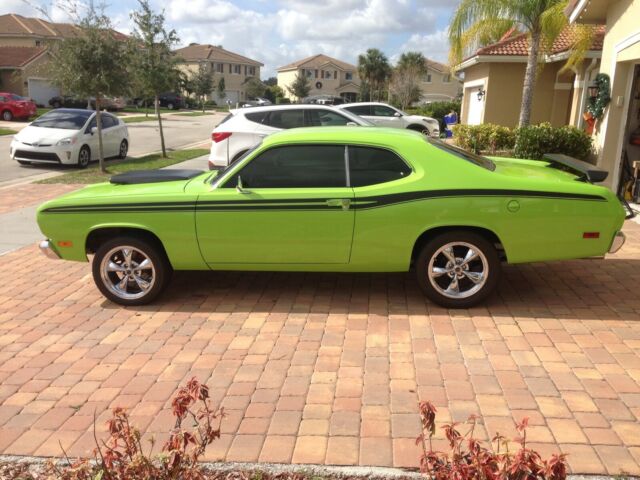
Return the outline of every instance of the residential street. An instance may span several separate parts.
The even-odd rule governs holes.
[[[167,148],[176,149],[199,142],[207,142],[210,138],[211,129],[225,116],[222,112],[210,115],[190,117],[171,114],[163,115],[163,123]],[[50,172],[63,172],[71,168],[54,165],[47,165],[27,167],[21,166],[9,158],[8,153],[12,135],[0,136],[0,184]],[[130,139],[129,155],[136,156],[154,152],[160,150],[160,144],[156,120],[146,122],[128,124]]]

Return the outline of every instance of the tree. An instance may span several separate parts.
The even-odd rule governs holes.
[[[396,68],[398,70],[414,70],[421,74],[427,74],[427,61],[423,54],[419,52],[405,52],[400,55]]]
[[[129,63],[129,51],[124,42],[115,36],[109,17],[104,14],[104,5],[96,7],[92,4],[80,11],[74,4],[69,4],[64,8],[70,15],[77,29],[77,34],[50,45],[49,50],[53,60],[50,64],[50,75],[53,82],[64,91],[86,98],[94,97],[95,101],[99,164],[101,172],[107,173],[104,160],[101,107],[104,97],[125,95],[129,85],[129,76],[127,70]]]
[[[220,100],[224,100],[226,96],[226,86],[224,77],[221,77],[217,85],[217,96]]]
[[[197,98],[201,100],[202,111],[204,112],[204,104],[206,96],[210,94],[213,89],[213,74],[207,66],[206,63],[201,63],[198,68],[198,70],[192,73],[191,80],[193,86],[193,90]]]
[[[397,104],[403,109],[420,99],[421,94],[420,83],[421,78],[427,73],[427,61],[423,54],[419,52],[404,52],[400,57],[396,66],[393,70],[389,86],[389,90],[392,97],[392,101]]]
[[[275,77],[269,77],[268,79],[263,82],[267,87],[272,86],[276,86],[277,84],[277,78]]]
[[[284,92],[280,86],[276,85],[267,86],[265,93],[265,97],[269,100],[274,104],[279,104],[285,96]]]
[[[246,80],[245,85],[245,89],[246,95],[250,100],[255,98],[264,96],[266,90],[266,86],[259,79],[254,77],[251,77]]]
[[[549,50],[560,33],[569,24],[564,12],[568,0],[462,0],[453,16],[449,29],[449,37],[451,45],[450,60],[451,65],[459,64],[464,55],[479,46],[496,40],[499,36],[512,29],[516,29],[526,32],[529,38],[529,50],[523,85],[523,91],[519,122],[520,127],[530,124],[532,102],[539,60],[542,54]],[[590,34],[591,29],[580,26],[574,26],[574,43],[573,54],[569,61],[571,63],[584,52],[591,42]]]
[[[370,99],[379,101],[382,97],[382,93],[391,74],[391,67],[385,54],[376,48],[372,48],[367,50],[365,54],[358,55],[358,72],[362,81],[368,85],[368,95]]]
[[[178,86],[180,77],[176,59],[171,50],[179,41],[175,30],[166,31],[164,13],[153,13],[148,0],[138,0],[139,9],[131,14],[134,25],[131,44],[133,53],[132,74],[136,76],[144,92],[148,92],[154,99],[155,110],[158,120],[162,156],[167,158],[161,114],[159,106],[159,97],[163,92],[174,89]]]
[[[286,87],[290,94],[294,96],[298,101],[308,96],[310,92],[311,88],[308,78],[304,75],[298,72],[292,84]]]

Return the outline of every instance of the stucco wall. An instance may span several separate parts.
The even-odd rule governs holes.
[[[329,78],[321,78],[320,72],[323,68],[318,68],[318,78],[315,78],[315,75],[308,77],[310,88],[309,95],[330,95],[339,96],[341,92],[339,88],[344,85],[351,83],[359,84],[360,81],[357,72],[352,72],[352,80],[347,80],[345,76],[345,71],[337,69],[334,66],[330,65],[325,68],[330,72],[337,71],[337,78],[333,79],[333,75]],[[289,70],[277,73],[277,85],[284,90],[285,96],[293,101],[297,100],[287,89],[295,80],[297,73],[301,71],[300,69],[297,70]],[[315,67],[305,66],[305,69],[315,70]],[[318,81],[322,84],[320,88],[315,87]],[[347,91],[357,91],[355,88]]]
[[[429,100],[438,100],[446,98],[455,99],[458,95],[462,93],[462,82],[452,75],[449,76],[449,82],[444,82],[443,80],[446,75],[432,70],[430,70],[431,78],[431,82],[429,83],[425,81],[421,82],[420,86],[422,97],[422,101]]]
[[[28,96],[28,87],[26,84],[29,78],[48,78],[48,72],[49,58],[46,53],[35,60],[21,70],[0,70],[0,76],[2,83],[0,89],[8,92],[15,93],[22,96]]]
[[[18,37],[6,36],[0,35],[0,46],[7,46],[30,47],[36,47],[36,40],[40,41],[42,46],[45,44],[45,40],[37,38],[31,37]]]
[[[254,77],[253,75],[244,75],[244,64],[241,64],[241,74],[229,73],[229,62],[216,62],[214,59],[214,63],[224,63],[224,73],[214,72],[213,79],[213,88],[209,98],[214,100],[219,103],[228,99],[233,102],[247,100],[244,82],[249,78]],[[198,71],[200,65],[196,62],[184,63],[179,66],[181,70],[190,75]],[[216,92],[218,84],[222,77],[225,81],[225,90],[227,95],[223,100],[219,99]],[[256,66],[256,73],[255,78],[260,78],[260,67]],[[211,63],[208,61],[208,68],[211,68]]]

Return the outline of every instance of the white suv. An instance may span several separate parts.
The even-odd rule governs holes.
[[[435,137],[439,137],[440,131],[440,126],[438,120],[430,117],[415,115],[410,115],[388,104],[375,102],[362,102],[337,105],[336,108],[353,113],[381,127],[398,128],[404,128],[419,131],[429,136]]]
[[[209,159],[209,168],[224,167],[235,161],[269,134],[285,129],[300,127],[353,125],[354,126],[375,126],[370,122],[349,112],[337,110],[331,106],[300,104],[257,107],[230,110],[229,114],[213,129],[211,151]]]

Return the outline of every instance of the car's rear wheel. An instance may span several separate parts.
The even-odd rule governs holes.
[[[118,158],[123,159],[125,159],[127,155],[128,151],[128,143],[126,139],[123,139],[120,144]]]
[[[97,287],[106,298],[121,305],[127,306],[144,305],[154,300],[163,290],[171,277],[172,269],[163,251],[152,242],[135,237],[124,236],[115,238],[104,243],[98,248],[93,259],[92,268],[93,277]]]
[[[414,125],[407,127],[410,130],[416,131],[421,133],[427,136],[430,136],[430,132],[428,128],[418,125]]]
[[[175,105],[171,102],[168,102],[167,104],[167,108],[170,110],[174,110],[175,109]]]
[[[90,148],[86,145],[85,145],[81,147],[81,148],[78,155],[78,167],[81,168],[87,168],[90,162],[91,157],[91,153]]]
[[[487,298],[496,288],[500,275],[500,262],[497,250],[491,242],[476,233],[461,230],[443,233],[435,237],[424,246],[417,260],[416,269],[418,283],[428,297],[437,304],[449,308],[467,308],[475,305]]]
[[[4,110],[2,113],[2,119],[5,121],[12,121],[13,119],[13,113],[9,110]]]

